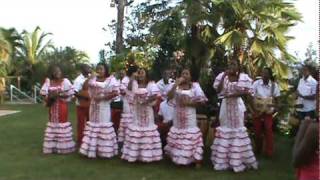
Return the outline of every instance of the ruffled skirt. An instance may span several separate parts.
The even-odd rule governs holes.
[[[132,121],[133,117],[133,115],[128,113],[122,113],[119,127],[118,132],[118,141],[120,142],[124,142],[125,137],[128,126]]]
[[[201,161],[203,157],[203,143],[202,134],[199,128],[197,127],[190,128],[184,129],[179,129],[175,127],[171,127],[171,128],[168,134],[167,140],[167,144],[164,149],[166,153],[170,156],[173,162],[180,165],[187,165],[192,163],[196,161]]]
[[[248,135],[246,127],[237,128],[233,129],[219,126],[216,130],[215,138],[211,147],[212,152],[211,155],[211,160],[214,166],[214,170],[222,170],[231,169],[236,172],[240,172],[246,170],[244,169],[248,168],[258,169],[258,164],[254,155],[251,144],[251,141]]]
[[[89,121],[86,125],[84,132],[84,136],[82,142],[80,150],[79,149],[80,153],[90,158],[96,158],[97,156],[105,158],[110,158],[118,154],[118,146],[115,132],[113,126],[114,125],[110,122],[93,122]]]
[[[157,126],[155,125],[148,127],[139,127],[132,124],[130,124],[127,129],[126,133],[123,147],[122,152],[122,156],[121,158],[130,162],[138,161],[147,162],[158,161],[162,159],[162,155],[163,155],[161,142],[159,133],[157,130]]]
[[[43,153],[48,154],[53,153],[64,154],[73,152],[75,149],[75,143],[72,137],[72,127],[70,122],[60,123],[47,122],[47,127],[46,127],[44,140],[43,147]]]

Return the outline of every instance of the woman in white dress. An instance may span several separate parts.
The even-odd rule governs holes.
[[[211,159],[215,170],[222,170],[231,169],[236,172],[242,171],[246,168],[252,168],[257,169],[258,165],[252,149],[251,141],[248,135],[247,129],[244,125],[244,114],[246,110],[244,103],[241,96],[247,95],[251,95],[252,91],[252,80],[248,75],[240,72],[240,66],[239,61],[233,59],[230,63],[227,71],[219,74],[216,79],[213,86],[223,98],[219,116],[220,126],[216,130],[215,138],[211,147],[212,152]]]
[[[129,83],[129,89],[132,89],[134,96],[133,101],[134,105],[133,116],[133,122],[129,124],[124,141],[122,152],[122,159],[132,162],[138,161],[147,162],[158,161],[162,159],[162,147],[161,143],[160,136],[154,121],[154,112],[153,107],[156,103],[156,99],[161,96],[160,92],[157,86],[153,81],[149,81],[149,79],[147,75],[147,71],[143,69],[139,69],[137,76],[137,81],[133,80]]]
[[[137,66],[129,66],[128,69],[127,76],[125,76],[121,82],[120,90],[121,92],[123,103],[123,111],[121,115],[120,123],[118,133],[118,140],[121,144],[123,142],[126,134],[126,131],[129,123],[130,124],[132,122],[133,116],[133,95],[132,91],[128,89],[129,82],[133,79],[133,75],[137,70]]]
[[[198,167],[203,157],[203,144],[202,133],[197,125],[196,110],[196,106],[203,103],[207,101],[207,99],[202,90],[199,84],[191,81],[191,74],[189,69],[184,69],[181,74],[180,78],[176,80],[176,83],[172,85],[171,89],[168,94],[168,98],[174,106],[174,110],[173,127],[170,128],[167,139],[167,144],[165,147],[165,151],[171,158],[173,162],[179,165],[187,165],[195,162]]]
[[[118,96],[119,92],[119,84],[114,76],[109,76],[108,71],[108,66],[102,63],[99,63],[96,68],[97,76],[92,77],[88,80],[89,90],[89,95],[91,100],[90,105],[89,120],[86,125],[84,132],[84,136],[82,142],[80,153],[90,158],[95,158],[98,156],[104,158],[110,158],[118,154],[118,147],[117,140],[113,124],[111,121],[111,109],[110,104],[112,99]]]

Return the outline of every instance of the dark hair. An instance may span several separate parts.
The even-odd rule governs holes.
[[[150,81],[150,72],[145,68],[140,68],[143,69],[145,71],[147,83],[148,82]]]
[[[149,72],[146,68],[140,68],[137,70],[144,70],[145,71],[146,81],[147,82],[149,82],[153,80],[151,73],[150,75],[150,70]]]
[[[170,71],[170,69],[168,68],[163,68],[161,71],[161,76],[163,76],[164,75],[166,71]]]
[[[231,59],[230,58],[230,63],[233,62],[235,62],[236,63],[238,67],[237,72],[238,70],[237,79],[238,81],[240,77],[240,73],[242,72],[242,67],[240,63],[240,60],[238,58],[234,57]],[[228,67],[229,69],[229,65],[228,63]]]
[[[126,73],[128,77],[129,76],[130,77],[133,73],[137,72],[137,71],[139,67],[135,65],[134,66],[133,64],[129,66]]]
[[[80,67],[80,69],[82,72],[86,70],[87,67],[91,67],[87,64],[81,64]]]
[[[54,74],[54,70],[57,68],[59,68],[62,74],[62,78],[63,77],[63,73],[61,67],[59,65],[55,64],[54,65],[50,65],[48,69],[47,75],[49,78],[50,79],[55,79]]]
[[[265,67],[264,70],[267,70],[270,78],[272,80],[270,81],[275,81],[275,77],[273,75],[272,69],[268,67]]]
[[[194,78],[195,76],[191,68],[189,67],[183,67],[179,73],[180,78],[182,74],[182,73],[184,70],[188,70],[190,74],[191,78],[190,80],[193,82],[197,81],[197,78]]]
[[[191,68],[189,67],[182,67],[178,73],[180,77],[181,76],[183,71],[186,70],[188,70],[190,73],[191,75]]]
[[[105,70],[105,77],[108,77],[109,75],[109,68],[107,64],[105,63],[100,62],[100,63],[97,64],[97,66],[103,66]]]
[[[234,57],[235,58],[232,58],[230,62],[236,62],[236,63],[238,66],[238,71],[239,73],[242,72],[242,67],[239,59]]]
[[[308,64],[303,65],[303,68],[307,68],[309,70],[310,74],[313,70],[314,69],[312,65]]]

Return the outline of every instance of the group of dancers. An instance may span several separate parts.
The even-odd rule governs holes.
[[[150,162],[162,160],[165,153],[175,164],[182,165],[194,164],[199,167],[203,159],[204,145],[201,131],[197,125],[196,107],[205,104],[208,100],[198,82],[193,82],[190,69],[184,68],[176,79],[169,78],[170,70],[163,71],[164,78],[157,82],[153,81],[149,76],[148,70],[132,65],[128,67],[125,76],[117,79],[114,75],[110,75],[106,64],[99,63],[96,67],[95,73],[91,73],[90,66],[83,65],[81,74],[75,79],[73,85],[68,79],[64,78],[61,69],[57,66],[53,66],[41,89],[41,93],[46,99],[46,103],[49,108],[49,120],[45,132],[43,148],[43,153],[73,153],[78,147],[81,154],[90,158],[111,158],[121,153],[121,159],[131,162]],[[219,115],[219,125],[216,129],[215,136],[211,146],[211,160],[215,170],[224,170],[231,169],[237,173],[250,168],[257,169],[258,165],[247,130],[244,123],[246,108],[242,96],[258,96],[264,98],[281,96],[278,85],[272,78],[272,71],[267,68],[262,71],[262,78],[254,82],[249,76],[241,71],[239,61],[233,60],[229,62],[228,69],[218,75],[213,83],[213,86],[222,100]],[[266,140],[265,153],[271,156],[273,151],[272,114],[261,113],[255,116],[254,124],[256,136],[255,140],[258,149],[262,149],[262,134],[264,131]],[[68,102],[75,97],[76,99],[78,126],[77,144],[73,141],[72,126],[68,119]],[[112,122],[111,102],[121,97],[123,106],[119,127],[116,131]],[[162,117],[164,124],[172,124],[168,132],[160,131],[155,121],[156,116]],[[307,92],[302,88],[301,97],[313,94],[313,89]],[[309,87],[311,84],[303,84]]]

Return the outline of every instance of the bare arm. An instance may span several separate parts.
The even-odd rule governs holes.
[[[169,100],[173,99],[176,91],[177,86],[176,82],[172,87],[170,91],[169,90],[167,97],[168,97],[168,101]]]
[[[175,83],[171,89],[168,93],[167,95],[168,99],[169,100],[173,99],[176,91],[176,89],[178,86],[179,85],[184,81],[184,79],[180,77],[180,78],[177,79]]]
[[[106,91],[98,93],[89,93],[89,97],[94,100],[97,101],[108,100],[106,101],[110,100],[119,95],[118,91],[113,90],[111,91]]]
[[[227,95],[224,96],[227,98],[231,98],[244,96],[249,95],[249,93],[243,92],[235,92],[235,93]]]
[[[89,84],[88,83],[89,81],[90,80],[86,80],[83,85],[81,90],[77,93],[78,97],[85,99],[89,99],[89,95],[88,90],[89,86],[88,88]]]
[[[222,77],[217,88],[216,89],[217,93],[219,93],[223,90],[224,80],[227,74],[227,72],[225,72]]]
[[[132,74],[129,81],[128,86],[128,90],[131,91],[132,91],[133,87],[133,83],[135,79],[136,81],[137,73],[136,72]]]
[[[196,108],[197,107],[205,104],[205,102],[199,102],[189,101],[183,104],[186,106],[195,107]]]
[[[144,103],[147,104],[151,104],[149,105],[154,106],[156,102],[158,99],[158,95],[154,94],[154,95],[149,96],[146,102]]]
[[[117,91],[114,91],[106,93],[105,98],[106,100],[110,100],[118,96],[119,96],[119,92]]]
[[[131,91],[132,89],[133,79],[130,79],[129,83],[128,84],[128,90]]]

